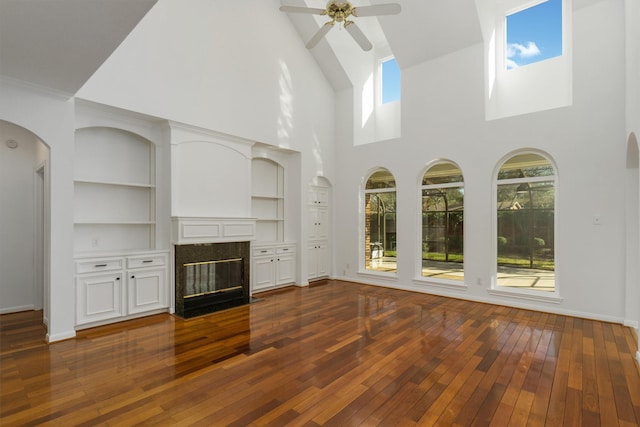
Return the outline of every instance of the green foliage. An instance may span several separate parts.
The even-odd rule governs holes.
[[[503,236],[498,236],[497,238],[498,248],[506,246],[508,242],[507,238]]]

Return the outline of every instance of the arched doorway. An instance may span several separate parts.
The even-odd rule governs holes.
[[[9,122],[0,120],[0,203],[2,207],[0,214],[0,233],[2,237],[0,248],[0,269],[3,273],[0,283],[0,313],[7,313],[30,310],[43,310],[43,322],[48,325],[49,231],[49,149],[45,143],[29,130]]]

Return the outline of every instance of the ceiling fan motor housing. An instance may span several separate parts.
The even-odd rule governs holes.
[[[342,22],[346,20],[352,13],[353,6],[349,2],[345,2],[341,3],[334,1],[330,1],[326,7],[326,14],[333,20],[338,22]]]

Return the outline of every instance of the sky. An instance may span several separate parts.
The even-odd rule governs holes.
[[[389,60],[382,63],[382,104],[392,102],[400,99],[400,71],[397,62],[394,57],[394,59]]]
[[[506,17],[507,23],[507,69],[510,69],[562,55],[562,0],[547,0],[547,1],[532,7],[510,15]]]

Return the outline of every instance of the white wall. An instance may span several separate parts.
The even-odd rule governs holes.
[[[19,86],[13,82],[0,80],[0,119],[21,126],[34,134],[50,148],[49,166],[50,196],[50,215],[48,219],[52,225],[50,235],[45,238],[50,243],[46,261],[50,273],[46,279],[49,283],[49,310],[44,310],[49,312],[48,339],[53,341],[75,336],[73,261],[73,147],[73,101],[29,87]]]
[[[4,122],[0,122],[0,272],[0,313],[11,312],[34,309],[34,289],[35,273],[34,268],[35,246],[35,170],[37,165],[38,147],[41,142],[31,133],[20,127]],[[6,144],[7,139],[18,142],[18,148],[11,149]]]
[[[624,50],[612,46],[624,46],[624,12],[621,0],[604,0],[576,11],[573,17],[573,106],[485,122],[483,73],[484,47],[479,45],[403,70],[402,139],[353,148],[350,144],[349,119],[338,121],[338,183],[336,187],[336,205],[342,207],[336,214],[336,235],[341,237],[335,248],[336,270],[352,279],[462,297],[620,321],[624,315],[624,165],[626,150],[624,123]],[[550,154],[558,165],[558,226],[557,281],[563,301],[559,304],[492,296],[487,293],[495,260],[490,250],[495,236],[492,230],[492,174],[498,161],[508,153],[521,148],[538,148]],[[461,292],[413,283],[419,238],[417,203],[419,176],[427,162],[439,158],[451,159],[461,166],[465,180],[465,277],[468,288]],[[398,191],[398,279],[393,281],[358,276],[361,205],[359,191],[366,173],[376,166],[383,166],[395,174]],[[602,216],[602,226],[591,225],[594,213]],[[340,93],[340,102],[346,102],[347,93]],[[341,105],[340,114],[348,109]]]
[[[190,0],[187,8],[182,1],[160,0],[120,46],[78,93],[79,97],[252,140],[301,151],[317,139],[322,145],[333,139],[333,90],[304,46],[285,14],[278,10],[279,0],[258,1],[242,0],[227,2],[212,0]]]

